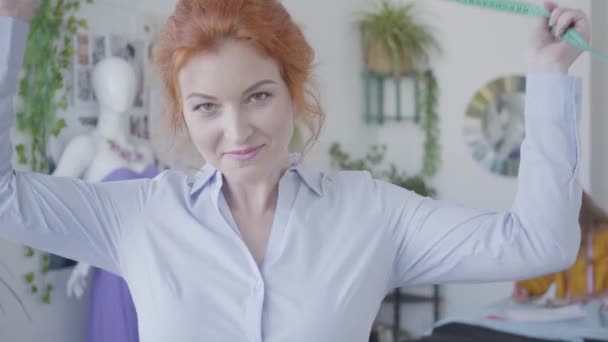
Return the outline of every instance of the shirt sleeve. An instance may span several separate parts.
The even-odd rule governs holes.
[[[143,210],[151,180],[139,180],[103,183],[88,183],[76,178],[58,177],[28,172],[18,172],[13,169],[11,163],[13,148],[10,138],[10,132],[15,120],[13,101],[23,60],[29,26],[15,18],[0,16],[0,238],[22,243],[32,247],[93,265],[120,275],[120,244],[126,231],[125,227],[132,227]]]
[[[526,84],[525,137],[521,147],[521,155],[516,196],[509,211],[490,211],[460,207],[443,201],[429,199],[395,186],[377,181],[376,189],[380,200],[386,203],[384,215],[396,246],[393,280],[394,287],[445,282],[475,282],[508,281],[532,278],[566,269],[575,261],[580,241],[578,221],[582,192],[578,179],[580,159],[578,130],[580,105],[580,83],[577,78],[563,74],[541,73],[527,75]],[[471,185],[475,186],[475,179],[466,179]]]

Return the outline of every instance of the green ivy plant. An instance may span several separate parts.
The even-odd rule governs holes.
[[[424,151],[423,162],[422,175],[428,178],[435,176],[439,168],[441,161],[440,156],[439,133],[439,117],[437,112],[438,98],[439,91],[437,81],[432,70],[429,69],[419,74],[424,81],[423,83],[426,88],[424,92],[418,92],[418,98],[414,100],[418,102],[417,108],[422,108],[423,113],[421,123],[425,133]]]
[[[384,180],[396,185],[413,191],[423,196],[434,197],[436,194],[436,190],[428,185],[425,177],[418,175],[409,176],[406,172],[398,169],[393,163],[389,163],[388,166],[383,165],[385,157],[386,149],[386,145],[372,145],[364,157],[358,159],[354,159],[346,152],[341,147],[339,143],[333,143],[329,151],[332,167],[344,170],[368,171],[375,178]]]
[[[28,166],[31,171],[48,174],[50,170],[46,155],[48,139],[52,136],[58,136],[67,123],[62,119],[58,119],[56,115],[58,111],[67,109],[68,105],[67,97],[70,89],[64,80],[64,75],[70,66],[74,55],[73,40],[79,29],[87,29],[87,20],[79,19],[74,15],[84,1],[90,5],[94,0],[42,0],[39,9],[30,22],[30,28],[19,89],[20,102],[16,117],[17,129],[28,137],[28,147],[24,144],[17,144],[15,148],[19,163]],[[27,247],[25,256],[32,257],[39,256],[39,272],[42,276],[36,277],[37,272],[29,272],[23,276],[32,294],[40,294],[43,302],[50,303],[50,295],[53,288],[51,284],[46,282],[44,275],[49,271],[49,255]]]

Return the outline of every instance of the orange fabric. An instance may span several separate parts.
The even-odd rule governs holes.
[[[544,295],[552,284],[556,283],[556,298],[561,299],[566,298],[570,287],[570,295],[574,298],[588,294],[588,286],[587,265],[588,261],[586,248],[582,248],[574,264],[567,270],[562,272],[551,274],[536,278],[520,281],[517,284],[527,290],[530,296],[534,297]],[[593,239],[593,249],[594,293],[600,292],[608,290],[608,229],[599,229],[595,231]]]

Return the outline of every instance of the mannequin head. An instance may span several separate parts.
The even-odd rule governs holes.
[[[120,58],[114,57],[109,57],[99,62],[95,67],[93,71],[92,81],[94,91],[100,106],[116,113],[123,113],[130,109],[133,104],[136,94],[137,88],[136,73],[128,62]]]

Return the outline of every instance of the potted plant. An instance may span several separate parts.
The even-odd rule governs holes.
[[[421,64],[427,61],[432,51],[441,52],[440,47],[430,27],[423,24],[416,15],[414,3],[399,4],[391,0],[382,0],[376,10],[364,13],[358,24],[361,34],[363,53],[367,69],[371,72],[379,74],[402,74],[411,71]]]

